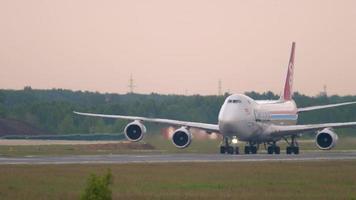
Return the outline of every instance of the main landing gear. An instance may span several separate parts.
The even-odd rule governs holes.
[[[227,137],[224,137],[223,142],[223,143],[220,147],[220,153],[223,154],[227,153],[228,154],[239,154],[239,148],[238,146],[234,147],[235,146],[229,145],[231,144],[231,140]]]
[[[292,135],[294,136],[291,136],[291,142],[287,142],[289,141],[286,139],[285,139],[288,144],[287,148],[286,149],[286,154],[299,154],[299,147],[298,143],[296,139],[296,135]]]
[[[268,146],[267,151],[268,154],[280,154],[280,147],[278,146],[277,145],[275,141],[273,143]]]

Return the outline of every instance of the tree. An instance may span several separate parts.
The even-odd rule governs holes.
[[[98,176],[94,174],[91,174],[87,181],[87,185],[84,192],[81,197],[81,200],[111,200],[112,198],[112,192],[110,188],[110,187],[113,183],[113,177],[111,171],[112,170],[108,170],[106,174],[102,176]]]
[[[116,120],[115,124],[113,126],[113,132],[116,133],[122,133],[124,129],[127,124],[127,122],[122,120]]]
[[[111,131],[111,127],[107,126],[104,121],[103,119],[99,118],[94,120],[96,121],[95,122],[93,132],[96,133],[110,133]]]
[[[195,121],[209,123],[217,123],[217,119],[220,108],[227,96],[202,96],[198,95],[190,96],[149,94],[151,95],[138,94],[120,95],[122,94],[103,94],[85,91],[86,92],[57,89],[47,90],[40,90],[27,88],[24,90],[6,90],[0,89],[0,117],[10,118],[26,122],[50,133],[121,133],[124,128],[129,121],[108,119],[92,118],[74,115],[72,110],[99,113],[150,117],[161,118],[168,118],[187,121]],[[334,122],[336,120],[340,122],[349,121],[356,121],[356,105],[352,105],[342,108],[323,110],[317,110],[312,112],[300,113],[298,124]],[[350,101],[356,101],[356,96],[340,96],[316,97],[308,96],[295,92],[294,99],[299,107],[303,107]],[[246,93],[250,97],[257,100],[276,99],[280,98],[272,92],[259,93],[251,91]],[[106,100],[109,95],[110,101]]]
[[[0,103],[0,117],[5,117],[6,115],[6,111],[4,106]]]
[[[60,134],[65,134],[72,133],[72,135],[75,131],[76,132],[73,120],[73,116],[71,115],[67,115],[62,121],[59,125],[58,130]]]
[[[0,92],[0,104],[4,102],[5,100],[5,95],[1,90]]]

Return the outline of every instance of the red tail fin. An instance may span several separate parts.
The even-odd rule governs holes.
[[[282,98],[284,100],[290,100],[292,99],[293,91],[293,82],[294,64],[295,46],[295,42],[293,42],[292,45],[291,53],[289,62],[288,67],[287,75],[284,88],[284,92]]]

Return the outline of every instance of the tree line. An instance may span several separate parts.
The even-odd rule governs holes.
[[[0,117],[19,120],[27,123],[53,134],[92,133],[121,133],[128,121],[109,119],[93,118],[74,115],[73,111],[93,112],[98,113],[127,115],[166,118],[189,121],[212,123],[217,123],[218,112],[225,99],[229,94],[222,96],[213,95],[209,96],[194,95],[190,96],[179,95],[143,94],[125,94],[103,93],[83,91],[74,91],[61,89],[41,90],[33,89],[30,87],[26,87],[22,90],[0,90]],[[356,105],[310,112],[300,114],[299,119],[299,124],[347,121],[356,121]],[[337,96],[339,95],[327,96],[323,95],[311,97],[295,92],[294,97],[298,107],[344,102],[347,101],[356,101],[356,96]],[[254,99],[278,99],[279,96],[270,91],[264,93],[248,92],[244,93]]]

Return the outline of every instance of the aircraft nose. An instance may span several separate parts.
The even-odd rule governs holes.
[[[222,131],[227,133],[232,132],[234,132],[234,129],[236,121],[230,120],[229,120],[223,119],[225,120],[220,120],[219,123],[219,127],[221,131],[222,129]]]

